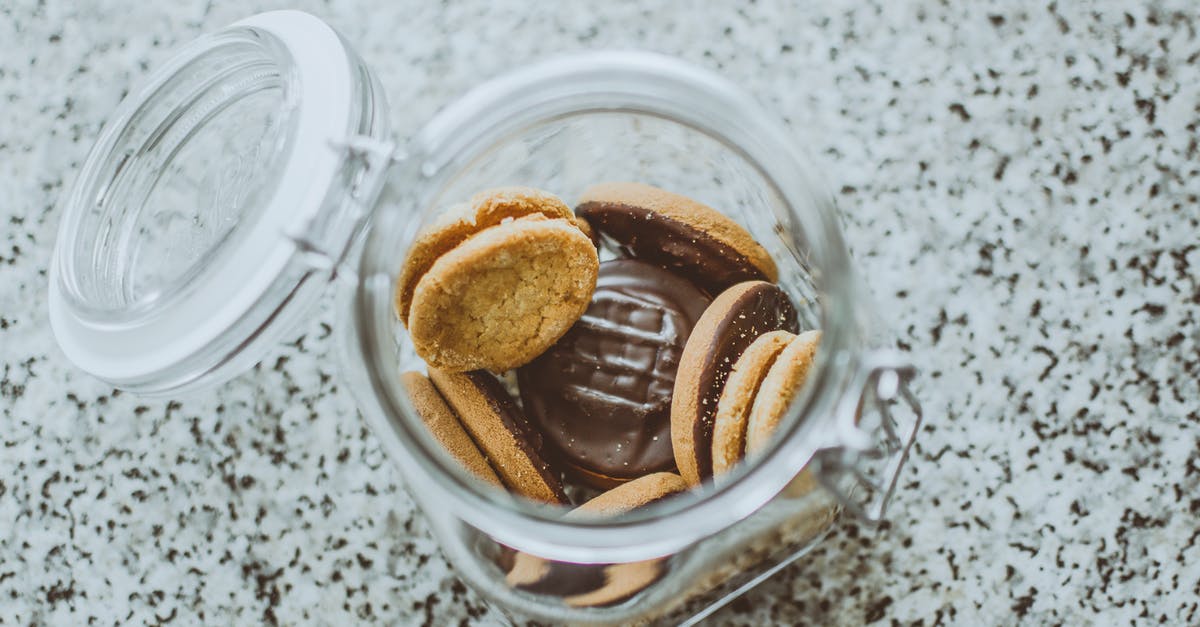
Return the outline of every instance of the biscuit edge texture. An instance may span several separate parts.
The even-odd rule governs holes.
[[[438,259],[476,233],[507,220],[538,214],[546,217],[573,220],[574,212],[557,196],[536,188],[528,187],[510,186],[488,189],[475,194],[469,202],[452,205],[440,214],[418,234],[407,252],[396,284],[395,309],[402,323],[407,325],[413,294],[420,280]]]
[[[766,333],[756,338],[734,365],[720,398],[714,421],[713,444],[713,475],[715,480],[731,470],[744,456],[749,417],[750,413],[763,381],[778,357],[797,336],[787,331],[780,330]]]
[[[459,419],[427,376],[415,371],[408,371],[401,374],[401,383],[419,417],[434,437],[456,461],[473,476],[494,487],[504,489],[504,485],[478,446],[466,431]]]
[[[599,270],[599,260],[595,246],[578,228],[564,220],[528,217],[497,225],[479,232],[437,260],[416,287],[410,311],[408,328],[415,350],[431,367],[460,372],[484,368],[498,373],[527,364],[559,340],[585,312],[594,293]]]
[[[782,351],[764,378],[749,414],[746,438],[746,456],[752,455],[766,448],[778,426],[782,421],[792,401],[802,388],[812,370],[822,335],[820,330],[811,330],[800,334]]]

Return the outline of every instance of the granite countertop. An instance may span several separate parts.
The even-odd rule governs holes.
[[[811,556],[718,614],[715,622],[977,624],[1200,624],[1200,246],[1200,135],[1200,17],[1194,1],[1013,2],[839,1],[792,9],[764,1],[729,10],[655,9],[660,3],[594,3],[590,10],[512,1],[325,3],[297,0],[285,3],[321,15],[353,41],[389,91],[393,126],[404,136],[469,85],[557,50],[636,46],[667,52],[723,72],[787,117],[834,183],[849,240],[883,319],[924,371],[915,388],[928,414],[886,528],[878,533],[845,521]],[[5,115],[0,131],[0,516],[0,623],[303,622],[487,623],[501,618],[455,578],[335,373],[328,313],[314,319],[248,374],[214,391],[168,400],[148,400],[117,391],[71,367],[56,347],[46,321],[47,266],[59,218],[54,204],[121,95],[177,45],[276,2],[18,2],[0,6],[0,97]]]

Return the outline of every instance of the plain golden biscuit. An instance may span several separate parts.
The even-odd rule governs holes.
[[[542,215],[548,218],[560,218],[575,221],[574,213],[557,197],[544,191],[526,187],[504,187],[477,193],[470,202],[456,205],[447,210],[417,236],[404,261],[396,290],[396,310],[402,322],[407,324],[413,294],[419,281],[432,266],[437,259],[468,239],[472,235],[486,228],[500,224],[505,221],[531,215]],[[590,239],[593,235],[585,231]]]
[[[477,446],[464,429],[460,421],[428,378],[419,372],[411,371],[401,374],[401,382],[419,416],[434,436],[457,461],[476,477],[496,487],[503,489],[503,484]]]
[[[437,259],[417,284],[409,314],[408,328],[416,352],[433,368],[459,372],[482,369],[500,372],[524,365],[553,345],[584,314],[596,285],[599,265],[597,251],[591,241],[568,220],[529,216],[484,229]]]
[[[663,499],[673,494],[686,491],[690,486],[677,474],[668,472],[659,472],[650,474],[622,484],[595,497],[581,505],[566,515],[566,519],[615,516]]]
[[[485,453],[503,482],[512,492],[537,501],[565,505],[569,504],[558,474],[541,457],[541,435],[532,429],[523,413],[496,378],[488,372],[453,373],[430,368],[429,375],[437,389],[457,415],[474,441]]]
[[[747,429],[746,454],[749,455],[764,448],[789,407],[793,399],[802,387],[815,359],[822,332],[814,330],[801,333],[781,352],[763,380],[751,410]]]
[[[796,336],[788,331],[773,331],[760,336],[750,345],[734,365],[721,395],[714,421],[713,444],[713,475],[716,480],[735,466],[743,458],[749,414],[764,378],[778,356]]]

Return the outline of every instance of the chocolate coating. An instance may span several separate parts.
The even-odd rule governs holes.
[[[605,583],[605,565],[597,564],[579,564],[547,560],[528,554],[514,554],[514,567],[509,573],[510,584],[515,588],[541,595],[564,597],[590,592],[602,588]]]
[[[643,261],[624,259],[601,263],[596,290],[586,313],[556,345],[517,372],[521,395],[528,417],[542,429],[548,444],[564,462],[581,470],[621,480],[674,468],[670,429],[670,408],[676,373],[684,345],[710,299],[687,280]],[[595,478],[582,473],[581,480],[596,483]]]
[[[701,229],[646,208],[615,202],[590,201],[580,204],[575,211],[599,232],[614,241],[625,254],[671,271],[686,278],[713,297],[736,283],[751,280],[770,280],[751,260],[737,250],[713,237]]]
[[[513,566],[508,570],[506,579],[513,588],[538,595],[543,595],[560,599],[567,605],[575,607],[606,607],[625,601],[645,589],[662,575],[663,569],[661,558],[639,562],[612,564],[580,564],[550,561],[528,554],[514,552],[512,556]]]
[[[524,454],[530,459],[542,480],[554,493],[559,503],[566,504],[571,503],[562,488],[560,477],[543,458],[544,442],[541,433],[529,423],[528,419],[495,376],[485,371],[472,371],[464,374],[484,395],[490,408],[499,416],[506,429],[511,433]]]
[[[797,312],[787,295],[776,285],[764,282],[757,284],[740,296],[718,323],[714,332],[715,340],[709,353],[703,361],[698,373],[701,416],[694,424],[693,439],[700,476],[706,478],[712,476],[712,440],[715,414],[728,376],[737,360],[756,338],[765,333],[777,330],[799,333]]]

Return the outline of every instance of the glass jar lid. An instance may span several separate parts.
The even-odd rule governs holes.
[[[52,262],[49,292],[50,321],[65,355],[83,369],[119,387],[145,393],[165,393],[220,382],[251,366],[315,299],[365,218],[354,193],[370,165],[344,143],[384,137],[382,94],[356,56],[328,24],[303,12],[281,11],[257,15],[190,43],[126,98],[99,135],[72,189],[62,199],[63,216]]]

